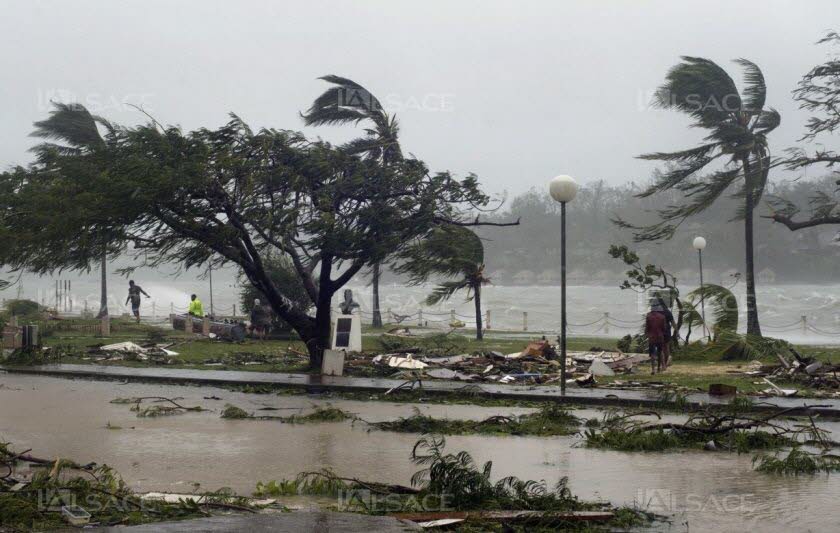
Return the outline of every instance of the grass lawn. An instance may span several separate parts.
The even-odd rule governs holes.
[[[104,338],[88,333],[62,331],[44,337],[44,345],[58,347],[64,355],[61,362],[74,363],[90,363],[95,361],[83,359],[90,347],[125,341],[142,342],[176,343],[170,349],[179,353],[172,367],[194,367],[198,365],[207,369],[228,369],[283,372],[310,372],[304,344],[298,340],[276,340],[258,341],[249,339],[237,344],[208,339],[201,336],[134,322],[126,319],[115,319],[111,337]],[[759,377],[737,375],[730,372],[746,370],[749,361],[721,361],[717,356],[697,350],[683,349],[674,355],[674,364],[665,373],[652,376],[648,364],[639,365],[634,373],[598,378],[598,382],[629,381],[667,383],[685,388],[706,391],[712,382],[736,386],[741,393],[757,392],[769,387]],[[519,351],[528,343],[528,338],[504,338],[492,337],[479,341],[465,334],[456,333],[413,339],[387,337],[382,335],[387,329],[376,330],[366,327],[363,342],[364,351],[373,354],[419,345],[442,354],[455,354],[494,350],[505,354]],[[568,340],[569,351],[583,351],[593,348],[614,349],[617,339],[598,337],[573,337]],[[799,352],[826,362],[837,361],[840,357],[840,347],[797,346]],[[349,373],[362,375],[381,374],[380,370],[367,366],[353,368]],[[153,366],[151,362],[118,360],[104,363],[131,366]],[[762,363],[777,363],[773,356],[760,359]],[[813,395],[813,391],[797,386],[803,395]],[[780,386],[788,385],[782,378],[773,382]],[[531,339],[541,338],[536,333]]]

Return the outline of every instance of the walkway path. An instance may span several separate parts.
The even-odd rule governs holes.
[[[117,366],[56,364],[49,365],[18,367],[0,367],[0,371],[12,373],[34,374],[64,377],[76,377],[174,383],[190,383],[210,385],[264,385],[304,389],[311,392],[326,390],[385,392],[406,382],[387,378],[341,377],[286,373],[155,368],[142,368]],[[549,400],[582,405],[649,406],[662,405],[659,392],[648,390],[623,390],[600,388],[579,388],[572,384],[563,396],[559,386],[524,386],[437,380],[424,380],[421,385],[424,391],[431,394],[444,394],[463,391],[466,386],[471,393],[478,392],[489,397],[519,400]],[[803,408],[809,406],[821,406],[811,411],[827,416],[840,417],[840,400],[831,399],[771,398],[756,402],[755,411],[771,411],[783,408]],[[688,405],[695,408],[712,404],[721,405],[728,403],[728,398],[711,396],[704,393],[694,393],[686,396]]]
[[[119,526],[94,528],[86,531],[102,532],[149,533],[170,532],[242,533],[282,532],[294,533],[306,531],[361,532],[368,533],[372,531],[391,533],[413,531],[421,531],[420,527],[415,524],[398,520],[390,517],[347,513],[325,512],[290,512],[292,513],[273,514],[217,516],[192,520],[154,523],[136,526]]]

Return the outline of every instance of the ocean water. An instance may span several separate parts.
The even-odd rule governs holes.
[[[805,284],[795,285],[759,285],[757,297],[763,334],[799,343],[816,344],[840,344],[840,284],[824,285]],[[614,337],[637,332],[647,308],[648,296],[629,290],[622,290],[617,285],[570,285],[567,289],[568,322],[570,334]],[[553,334],[560,329],[560,286],[507,286],[489,285],[482,290],[482,309],[490,332],[542,332]],[[434,286],[406,286],[392,283],[381,285],[381,307],[385,321],[393,321],[404,316],[403,324],[416,325],[422,324],[447,330],[453,317],[470,327],[475,328],[475,305],[462,293],[435,307],[426,306],[423,302]],[[187,276],[146,279],[136,277],[137,281],[152,297],[142,299],[141,315],[165,317],[171,312],[185,312],[191,293],[198,294],[208,312],[211,308],[210,280]],[[58,297],[61,311],[77,313],[86,308],[97,311],[99,303],[99,284],[95,272],[92,276],[69,278],[71,290]],[[215,314],[222,315],[241,314],[240,288],[235,278],[218,275],[213,284],[212,305]],[[52,307],[56,305],[55,279],[27,278],[1,294],[5,298],[23,297],[37,300]],[[113,276],[109,281],[109,308],[112,314],[130,313],[130,308],[126,306],[127,280]],[[350,284],[355,300],[360,304],[363,317],[369,320],[372,306],[371,288],[363,284]],[[740,283],[732,288],[738,299],[741,330],[745,324],[745,285]],[[343,295],[339,291],[334,302],[336,309]],[[711,307],[707,306],[708,320],[712,319]],[[686,295],[693,287],[682,288]]]

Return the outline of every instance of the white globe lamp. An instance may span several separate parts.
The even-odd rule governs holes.
[[[693,241],[693,248],[696,250],[700,251],[704,250],[706,246],[706,239],[700,236],[697,236]]]
[[[571,176],[565,175],[560,175],[551,180],[549,184],[549,191],[552,198],[559,203],[566,203],[572,201],[576,196],[578,189],[578,184]]]

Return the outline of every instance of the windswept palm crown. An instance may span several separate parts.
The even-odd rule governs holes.
[[[481,287],[490,281],[484,274],[484,250],[482,241],[472,230],[459,226],[450,225],[436,228],[424,239],[406,248],[400,255],[400,262],[394,270],[399,274],[409,274],[409,283],[415,285],[423,284],[433,277],[443,278],[426,299],[426,305],[435,305],[450,298],[458,291],[467,290],[467,301],[474,300],[476,311],[477,338],[482,339]]]
[[[72,103],[53,103],[54,108],[47,119],[34,123],[35,129],[30,136],[48,140],[37,145],[31,149],[42,164],[50,160],[53,154],[61,156],[73,156],[105,150],[114,137],[115,127],[104,118],[91,114],[82,104]],[[107,299],[107,259],[108,247],[111,243],[107,236],[102,236],[102,254],[100,259],[101,277],[101,298],[98,316],[108,316]],[[108,132],[104,138],[100,132],[99,125]]]
[[[770,151],[766,135],[780,125],[780,115],[774,108],[765,109],[766,87],[762,72],[755,64],[745,59],[735,60],[744,70],[744,92],[740,93],[735,83],[725,70],[710,60],[696,57],[683,57],[683,62],[672,68],[667,75],[665,84],[657,91],[654,102],[658,107],[680,111],[694,118],[692,127],[704,129],[708,132],[701,146],[675,152],[659,152],[641,155],[640,159],[666,161],[669,165],[639,197],[646,197],[673,189],[683,192],[688,201],[682,205],[668,206],[658,211],[661,222],[647,227],[635,227],[637,241],[670,238],[679,224],[687,218],[706,209],[733,185],[739,186],[732,196],[751,200],[753,207],[764,191],[770,167]],[[739,209],[736,218],[741,219],[745,216],[744,209]],[[721,163],[720,169],[708,170],[715,163]]]
[[[678,205],[666,205],[657,211],[659,221],[647,226],[635,226],[619,219],[614,220],[619,226],[633,228],[636,241],[656,240],[672,237],[676,229],[684,220],[708,208],[727,191],[742,202],[732,220],[744,220],[747,289],[748,333],[760,335],[755,294],[753,240],[753,210],[765,190],[772,159],[766,136],[780,125],[780,114],[772,108],[765,109],[766,87],[762,72],[755,64],[745,59],[734,60],[744,71],[742,93],[723,68],[706,58],[682,57],[683,61],[669,71],[665,82],[655,96],[654,103],[661,108],[677,110],[693,118],[692,126],[708,132],[700,146],[675,152],[659,152],[642,155],[641,159],[666,161],[666,168],[657,174],[653,183],[637,196],[646,197],[672,190],[680,191],[685,201]]]
[[[359,154],[388,163],[399,160],[402,156],[399,140],[399,125],[396,117],[388,114],[375,96],[362,86],[350,79],[334,75],[329,75],[319,78],[333,85],[316,99],[306,113],[302,115],[306,125],[310,126],[354,124],[369,122],[370,126],[365,128],[366,136],[349,142],[343,147],[350,153]]]

